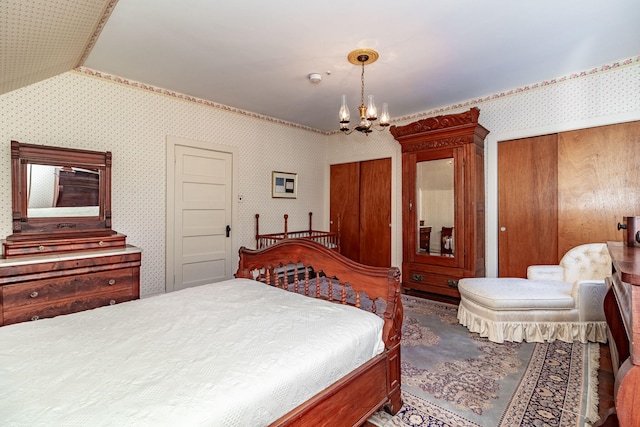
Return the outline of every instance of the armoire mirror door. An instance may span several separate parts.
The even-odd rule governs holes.
[[[463,248],[463,243],[455,241],[464,235],[464,223],[458,214],[464,201],[462,197],[463,192],[457,190],[463,188],[463,170],[462,163],[459,159],[462,153],[458,147],[422,151],[406,156],[406,167],[403,163],[404,171],[412,170],[411,177],[406,172],[407,182],[414,182],[413,188],[407,184],[409,194],[406,195],[409,208],[409,218],[405,218],[405,232],[403,236],[405,250],[411,253],[410,259],[416,263],[438,265],[450,267],[460,267],[464,257],[459,256],[458,248]]]
[[[416,162],[416,195],[415,210],[417,218],[415,239],[419,243],[415,246],[417,255],[438,256],[455,258],[456,254],[455,237],[455,166],[453,156],[441,159],[426,160]]]

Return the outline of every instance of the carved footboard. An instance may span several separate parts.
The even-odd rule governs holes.
[[[294,292],[342,304],[347,304],[376,313],[384,319],[383,337],[385,351],[277,421],[273,425],[360,425],[374,412],[382,406],[393,415],[401,408],[400,389],[400,345],[403,310],[400,297],[400,272],[398,268],[387,268],[366,266],[350,260],[318,243],[304,239],[287,239],[262,250],[240,249],[239,267],[235,277],[253,279]]]

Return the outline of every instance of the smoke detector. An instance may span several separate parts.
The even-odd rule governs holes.
[[[309,80],[313,83],[319,83],[322,79],[322,77],[320,73],[312,73],[308,75]]]

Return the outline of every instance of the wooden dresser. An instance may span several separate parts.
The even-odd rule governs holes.
[[[618,422],[621,427],[634,426],[640,426],[640,247],[627,246],[620,242],[608,242],[608,248],[612,258],[613,268],[612,276],[609,280],[611,287],[604,301],[605,313],[609,327],[612,341],[610,346],[615,377],[615,407]]]
[[[140,248],[128,245],[123,248],[73,252],[40,256],[18,257],[0,259],[0,326],[77,312],[131,300],[139,298],[141,254]]]

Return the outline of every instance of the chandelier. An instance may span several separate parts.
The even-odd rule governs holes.
[[[348,57],[348,61],[355,65],[361,65],[362,69],[361,74],[361,104],[358,108],[360,115],[360,121],[353,129],[349,129],[350,113],[348,108],[345,94],[342,95],[342,102],[339,113],[340,130],[350,135],[354,130],[364,133],[368,135],[373,129],[381,131],[390,125],[389,121],[388,104],[383,102],[382,111],[379,118],[379,129],[373,126],[373,122],[378,119],[377,107],[375,106],[373,94],[368,96],[368,102],[366,107],[364,101],[364,88],[365,84],[364,75],[364,66],[374,62],[378,59],[379,55],[375,50],[369,49],[358,49],[349,53]]]

